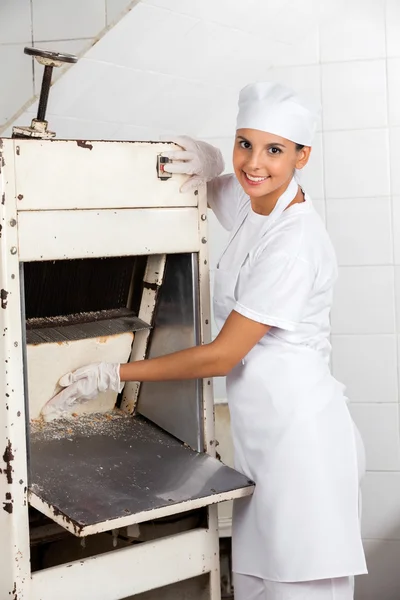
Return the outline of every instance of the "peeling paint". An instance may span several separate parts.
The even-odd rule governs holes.
[[[49,507],[53,513],[55,517],[61,517],[63,521],[67,524],[71,525],[75,533],[75,535],[79,536],[83,529],[83,526],[79,523],[72,519],[63,512],[53,505],[46,503]]]
[[[7,301],[8,293],[6,290],[2,289],[0,291],[0,297],[1,307],[2,309],[6,309],[7,307]]]
[[[2,199],[1,204],[4,205],[5,203],[5,192],[3,192],[2,197]]]
[[[13,469],[11,463],[14,459],[14,455],[12,451],[12,445],[10,440],[8,440],[8,443],[5,449],[3,456],[3,461],[5,462],[6,466],[6,468],[2,471],[6,474],[7,482],[7,483],[12,484],[13,480],[12,475]]]
[[[88,142],[84,140],[77,140],[76,142],[79,147],[91,150],[93,149],[93,144],[91,144]]]
[[[5,497],[5,501],[3,501],[3,510],[9,514],[12,514],[13,510],[13,503],[12,496],[10,492],[6,492]]]

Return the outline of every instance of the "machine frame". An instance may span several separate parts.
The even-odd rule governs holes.
[[[200,343],[209,343],[211,334],[207,224],[207,202],[205,188],[196,193],[178,193],[184,177],[176,176],[163,181],[158,156],[171,145],[160,143],[0,139],[0,353],[2,402],[0,408],[0,497],[3,509],[0,513],[0,554],[2,561],[0,576],[0,597],[15,600],[100,600],[117,600],[207,573],[209,577],[209,600],[220,600],[217,505],[208,506],[208,527],[190,531],[31,573],[28,508],[30,495],[27,462],[27,441],[29,422],[24,395],[24,316],[21,311],[21,295],[20,264],[29,261],[132,255],[155,256],[155,264],[160,265],[160,256],[170,253],[198,253],[200,332]],[[214,414],[212,380],[206,379],[202,382],[204,452],[215,457]],[[131,410],[137,397],[137,384],[129,384],[122,403]],[[252,490],[243,487],[213,502],[249,495]],[[146,333],[142,333],[141,349],[146,349]],[[157,283],[157,275],[148,273],[149,281]]]

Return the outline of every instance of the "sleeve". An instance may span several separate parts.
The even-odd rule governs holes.
[[[234,174],[227,174],[216,178],[207,183],[207,198],[209,206],[213,211],[221,225],[229,232],[232,228],[240,207],[246,198],[244,193]]]
[[[291,256],[282,252],[276,252],[271,255],[264,251],[254,264],[244,282],[239,278],[239,288],[237,294],[237,301],[234,307],[235,311],[252,320],[268,325],[290,331],[295,331],[303,318],[305,308],[311,296],[315,280],[315,274],[313,265],[297,256]]]

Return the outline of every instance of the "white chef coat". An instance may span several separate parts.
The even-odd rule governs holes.
[[[215,272],[214,317],[220,329],[232,310],[258,322],[270,325],[271,329],[227,377],[227,394],[230,409],[236,468],[257,483],[253,498],[235,501],[233,523],[233,571],[271,581],[296,582],[350,576],[366,572],[358,515],[359,486],[354,428],[347,406],[343,387],[330,373],[329,315],[337,272],[335,255],[327,233],[308,196],[304,202],[287,207],[294,198],[298,189],[294,179],[270,216],[256,215],[235,176],[219,177],[208,185],[208,200],[219,221],[232,234]]]

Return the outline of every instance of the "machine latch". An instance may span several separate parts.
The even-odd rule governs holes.
[[[167,180],[171,178],[172,174],[165,171],[164,169],[164,165],[169,162],[171,162],[169,158],[161,155],[160,153],[157,157],[157,177],[162,180]]]

